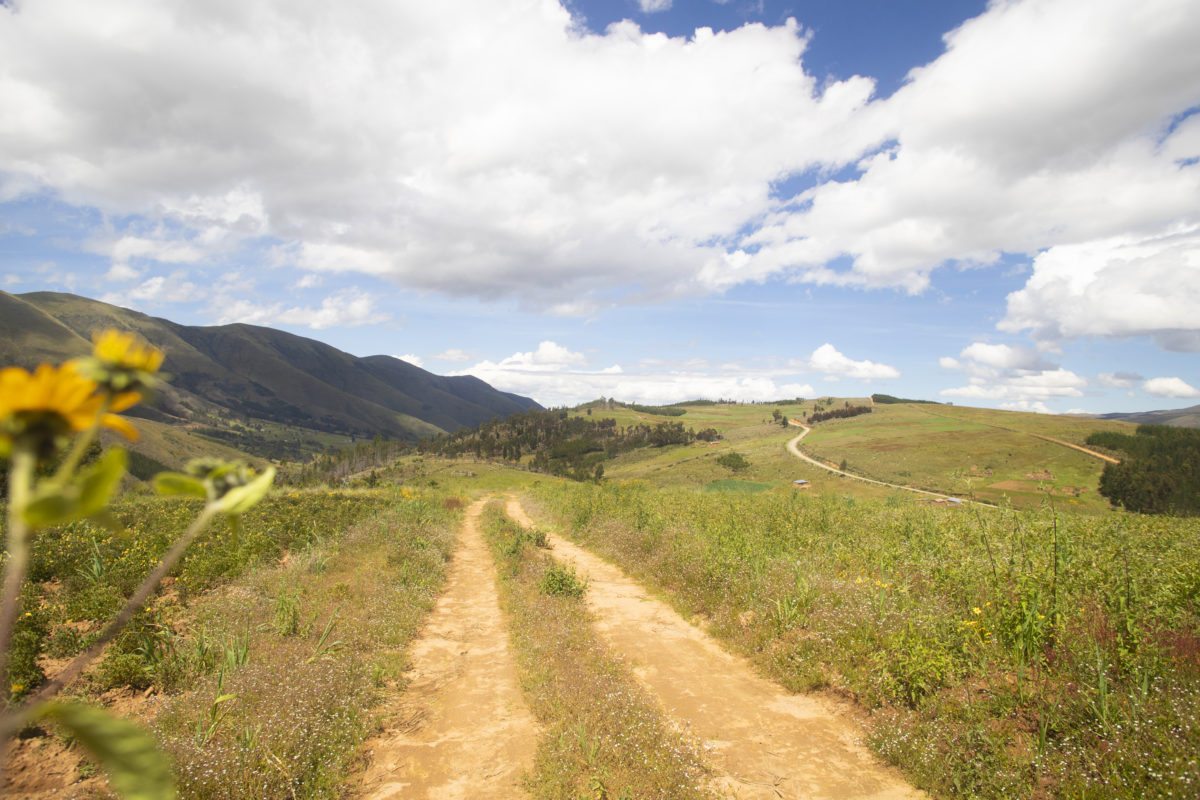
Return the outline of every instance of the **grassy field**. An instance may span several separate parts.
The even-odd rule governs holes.
[[[1104,461],[1037,436],[1043,435],[1081,443],[1090,431],[1129,425],[1063,417],[948,407],[904,404],[877,406],[872,414],[819,423],[800,445],[812,456],[838,464],[844,461],[850,470],[887,482],[978,498],[993,503],[1006,499],[1016,505],[1029,506],[1050,498],[1062,505],[1095,512],[1105,511],[1109,504],[1096,490]]]
[[[1200,779],[1200,606],[1200,522],[1117,514],[1107,518],[1042,509],[954,513],[891,501],[769,492],[746,496],[653,488],[638,482],[599,487],[545,482],[534,490],[544,516],[556,518],[563,531],[648,584],[791,689],[836,691],[870,709],[871,746],[935,796],[965,798],[1124,798],[1193,796]]]
[[[198,540],[156,600],[138,616],[71,692],[92,702],[115,703],[150,725],[171,760],[182,798],[311,798],[339,796],[339,784],[352,765],[358,743],[376,727],[371,710],[384,687],[396,687],[405,665],[404,650],[436,598],[459,520],[459,501],[452,494],[408,490],[295,492],[274,496],[245,515],[240,533],[216,525]],[[88,643],[195,510],[192,502],[145,498],[126,501],[115,508],[127,527],[120,537],[82,522],[40,535],[35,545],[31,586],[15,639],[12,695],[20,698]],[[89,790],[106,797],[87,762],[63,754],[63,742],[53,737],[36,737],[20,743],[17,759],[66,758],[77,778],[89,778]]]
[[[1105,513],[1109,504],[1096,490],[1104,461],[1041,437],[1082,445],[1090,433],[1099,430],[1134,430],[1130,423],[927,404],[879,404],[870,414],[818,423],[801,444],[806,453],[835,467],[845,463],[848,471],[881,481],[986,501],[1027,507],[1049,502],[1077,511]],[[616,480],[642,479],[659,486],[713,490],[747,491],[729,481],[769,484],[789,491],[793,479],[808,479],[813,493],[851,494],[863,498],[885,498],[896,493],[905,503],[916,499],[910,494],[847,479],[804,463],[787,453],[784,444],[800,432],[796,427],[782,428],[771,415],[777,408],[790,418],[802,419],[815,410],[815,400],[801,404],[759,405],[728,404],[688,407],[686,415],[672,418],[694,429],[716,428],[724,438],[712,445],[702,441],[683,448],[646,448],[622,455],[605,465],[605,475]],[[668,419],[619,407],[593,409],[591,419],[613,417],[619,425],[648,424]],[[719,456],[736,451],[749,462],[749,468],[736,474],[716,463]],[[823,401],[822,408],[870,404],[869,398],[840,398]]]

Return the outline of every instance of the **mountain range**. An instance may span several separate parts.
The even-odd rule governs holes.
[[[1105,419],[1111,419],[1140,424],[1146,424],[1167,425],[1181,427],[1200,428],[1200,404],[1186,408],[1127,413],[1112,413],[1099,415],[1098,418]]]
[[[469,427],[516,412],[541,408],[533,399],[497,390],[472,376],[439,376],[389,355],[357,357],[320,342],[268,327],[240,324],[207,327],[189,326],[72,294],[42,292],[14,295],[0,291],[0,363],[31,368],[42,362],[55,363],[90,352],[92,332],[109,327],[134,332],[166,353],[163,369],[171,381],[152,401],[128,412],[160,424],[184,429],[263,457],[299,457],[336,443],[377,436],[410,440]]]

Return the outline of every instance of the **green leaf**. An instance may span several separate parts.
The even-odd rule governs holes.
[[[162,495],[182,495],[195,496],[203,499],[207,499],[207,491],[204,483],[200,479],[184,474],[176,472],[161,472],[154,476],[154,485],[157,492]]]
[[[34,497],[24,510],[23,517],[28,524],[36,528],[59,524],[87,517],[104,517],[113,493],[124,475],[127,456],[122,448],[111,448],[95,463],[75,476],[69,483],[62,485],[49,481],[42,483],[35,491]]]
[[[276,471],[272,465],[245,485],[232,488],[218,501],[217,510],[232,515],[244,513],[263,499],[271,487]]]
[[[97,462],[79,475],[79,511],[82,516],[94,516],[106,509],[114,492],[125,473],[127,458],[126,452],[120,448],[113,447],[108,450]]]
[[[113,790],[124,800],[173,800],[176,796],[175,784],[167,758],[159,751],[155,739],[145,730],[128,720],[118,718],[101,709],[77,703],[50,702],[36,709],[36,717],[54,720],[74,736],[107,773]]]

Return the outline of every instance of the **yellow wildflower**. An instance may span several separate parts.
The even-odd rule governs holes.
[[[110,329],[96,334],[93,338],[94,345],[93,356],[109,366],[154,373],[161,367],[164,357],[164,353],[133,334]]]
[[[69,363],[57,368],[47,364],[40,365],[33,374],[19,367],[11,367],[0,370],[0,452],[7,452],[16,438],[28,437],[40,456],[45,457],[66,435],[91,428],[102,411],[107,398],[97,392],[97,383],[79,373],[73,364]],[[117,431],[132,439],[136,439],[137,433],[130,423],[113,413],[104,413],[99,423]],[[127,409],[140,399],[137,394],[128,393],[112,397],[108,408],[115,413]]]
[[[127,392],[145,394],[154,388],[161,380],[156,376],[164,360],[163,351],[150,345],[135,334],[111,329],[93,334],[93,355],[75,361],[81,373],[94,380],[111,393],[115,394]]]

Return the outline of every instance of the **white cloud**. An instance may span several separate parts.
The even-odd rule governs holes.
[[[432,356],[433,359],[454,362],[463,362],[471,360],[471,354],[459,348],[450,348]]]
[[[415,366],[423,368],[424,366],[424,362],[422,358],[413,354],[405,354],[401,355],[393,355],[394,358],[404,361]]]
[[[1054,398],[1083,396],[1083,390],[1087,385],[1087,379],[1048,361],[1035,351],[1020,347],[976,342],[963,349],[959,358],[943,357],[939,363],[944,368],[960,370],[968,376],[967,385],[941,390],[941,396],[977,400],[998,401],[1001,408],[1049,413],[1044,401]]]
[[[125,263],[121,262],[114,262],[105,275],[105,280],[116,282],[123,282],[133,280],[141,276],[141,272]]]
[[[1177,377],[1160,377],[1147,380],[1142,385],[1142,389],[1147,393],[1155,396],[1171,398],[1193,398],[1200,397],[1200,391]]]
[[[638,0],[638,4],[642,12],[647,14],[666,11],[671,9],[674,0]]]
[[[177,272],[167,276],[153,276],[134,287],[125,291],[105,294],[101,297],[102,301],[116,305],[137,308],[152,308],[161,304],[193,301],[205,297],[206,292],[186,278],[183,273]]]
[[[1115,372],[1111,373],[1100,373],[1097,378],[1097,381],[1100,385],[1111,388],[1131,388],[1139,381],[1143,381],[1143,376],[1135,373],[1123,372]]]
[[[367,293],[354,289],[346,289],[324,299],[319,307],[288,307],[281,303],[261,305],[245,299],[223,298],[216,308],[220,315],[217,325],[238,322],[260,325],[269,325],[281,323],[307,327],[316,330],[334,327],[353,327],[388,322],[392,315],[374,310],[375,299]]]
[[[1003,370],[1023,370],[1040,371],[1055,368],[1036,352],[1025,348],[999,344],[995,345],[977,342],[970,345],[960,352],[960,356],[976,363]]]
[[[44,0],[0,13],[0,106],[9,110],[0,162],[0,197],[49,188],[68,203],[97,207],[118,221],[131,214],[169,223],[163,235],[202,254],[262,235],[278,238],[294,264],[309,271],[357,271],[455,295],[514,296],[531,306],[575,315],[608,304],[607,289],[637,285],[634,301],[712,286],[740,229],[773,207],[771,184],[788,173],[851,162],[878,137],[857,119],[874,86],[864,77],[823,85],[803,70],[805,37],[797,25],[747,26],[731,32],[698,31],[691,40],[646,33],[627,20],[599,35],[583,34],[560,3],[477,0],[400,5],[382,0],[329,5],[273,0],[240,6],[135,0],[105,9],[71,0]],[[666,0],[642,0],[647,11],[665,8]]]
[[[472,374],[499,389],[533,397],[545,406],[574,405],[603,396],[630,402],[660,404],[700,398],[763,401],[816,394],[812,386],[788,380],[789,376],[764,370],[750,374],[727,371],[713,372],[662,363],[649,365],[642,361],[637,372],[626,371],[618,363],[602,369],[589,369],[586,356],[550,341],[543,341],[536,351],[516,353],[497,362],[486,360],[453,374]]]
[[[48,189],[68,203],[98,208],[114,221],[134,215],[150,222],[111,232],[112,257],[194,263],[265,236],[278,241],[277,258],[311,272],[361,272],[456,296],[517,297],[524,306],[578,316],[613,304],[716,291],[779,274],[803,281],[922,290],[943,263],[992,264],[1004,253],[1040,254],[1028,286],[1010,299],[1004,330],[1030,330],[1035,336],[1154,335],[1165,348],[1197,349],[1194,245],[1170,237],[1193,236],[1200,222],[1200,116],[1168,124],[1200,103],[1200,4],[1175,0],[1003,0],[946,36],[947,51],[886,100],[872,100],[873,81],[859,77],[826,83],[803,71],[807,32],[795,24],[669,38],[621,21],[601,35],[583,34],[560,2],[473,0],[402,4],[381,0],[334,4],[272,0],[243,4],[139,0],[110,4],[41,0],[0,11],[0,107],[7,110],[0,159],[0,199]],[[1053,265],[1085,250],[1112,250],[1115,243],[1158,243],[1132,263],[1183,274],[1177,294],[1141,281],[1129,310],[1112,306],[1108,296],[1142,266],[1093,272]],[[771,196],[780,179],[811,170],[818,184],[794,199]],[[829,178],[848,164],[859,166],[857,177]],[[666,7],[668,0],[638,0],[645,12]],[[1055,320],[1055,299],[1077,301]]]
[[[1019,400],[1019,401],[1007,403],[1001,403],[999,408],[1010,410],[1023,411],[1046,414],[1050,414],[1054,413],[1044,402],[1040,401]]]
[[[1035,401],[1061,397],[1081,397],[1087,384],[1086,379],[1069,370],[1058,368],[1039,372],[1011,377],[1002,377],[994,380],[978,377],[971,378],[967,385],[943,390],[939,394],[943,396],[971,399],[1004,400],[1010,402]]]
[[[911,72],[909,83],[886,101],[870,107],[894,143],[860,162],[860,178],[822,184],[803,194],[796,210],[780,209],[751,240],[764,244],[744,268],[749,274],[766,274],[791,262],[807,280],[922,290],[932,271],[946,260],[990,264],[1003,252],[1024,253],[1123,236],[1157,236],[1184,221],[1196,222],[1200,166],[1180,160],[1200,155],[1195,123],[1182,124],[1164,143],[1160,140],[1170,120],[1200,103],[1200,47],[1200,5],[1168,1],[1027,0],[990,3],[988,11],[946,36],[947,52],[931,64]],[[852,267],[834,271],[826,264],[839,254],[851,257]],[[1189,307],[1181,300],[1172,306],[1175,311]]]
[[[855,361],[842,354],[833,345],[826,343],[814,350],[808,363],[811,370],[831,376],[840,376],[866,380],[896,378],[901,374],[895,367],[867,360]]]
[[[1024,288],[1008,296],[1007,314],[998,327],[1008,331],[1029,330],[1035,338],[1052,340],[1085,336],[1154,336],[1170,349],[1200,351],[1200,255],[1200,223],[1158,236],[1124,236],[1051,248],[1034,259],[1034,272]]]

